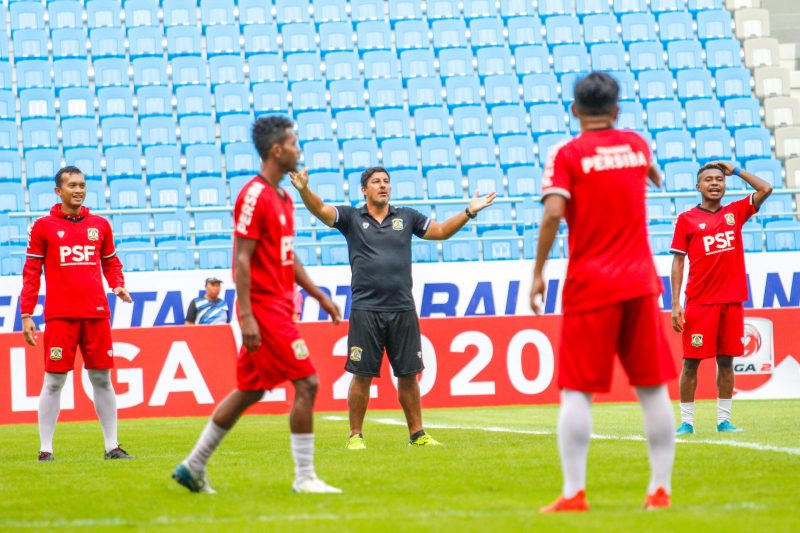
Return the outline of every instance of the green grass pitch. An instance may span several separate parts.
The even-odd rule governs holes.
[[[640,409],[636,404],[598,404],[594,406],[594,438],[590,450],[587,494],[592,508],[591,513],[541,516],[536,509],[551,502],[559,492],[561,480],[555,434],[557,406],[533,406],[428,410],[424,414],[430,433],[446,445],[438,448],[409,449],[400,411],[369,412],[365,430],[367,451],[344,450],[348,424],[342,414],[319,413],[316,418],[317,472],[326,481],[345,490],[343,495],[295,495],[289,492],[293,474],[286,416],[245,416],[212,459],[208,471],[217,495],[193,495],[170,479],[172,468],[186,455],[206,422],[201,418],[126,420],[119,423],[123,446],[138,457],[135,461],[104,461],[99,423],[61,423],[56,430],[55,463],[36,463],[38,436],[36,425],[0,426],[0,530],[293,531],[687,531],[800,531],[800,440],[796,424],[800,417],[800,401],[735,402],[733,421],[748,431],[741,434],[720,435],[715,432],[715,402],[698,402],[695,436],[679,440],[673,483],[673,508],[657,512],[642,512],[648,469]]]

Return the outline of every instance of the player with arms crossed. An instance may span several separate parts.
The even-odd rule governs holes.
[[[76,351],[79,346],[93,389],[93,399],[104,437],[106,459],[132,459],[117,442],[117,409],[116,398],[109,371],[114,367],[109,305],[102,280],[103,275],[117,297],[130,304],[131,298],[124,286],[123,267],[116,253],[111,226],[106,219],[92,214],[83,204],[86,194],[85,175],[75,166],[66,166],[55,175],[55,191],[62,203],[53,206],[49,214],[36,220],[31,228],[23,274],[23,284],[20,302],[24,338],[29,345],[36,346],[36,325],[31,316],[37,303],[43,267],[46,282],[44,348],[45,375],[38,408],[40,443],[39,462],[53,461],[53,438],[60,409],[61,391],[69,373],[74,367]]]
[[[618,114],[618,84],[606,73],[592,73],[576,83],[572,111],[581,123],[581,135],[552,149],[543,176],[543,212],[531,293],[531,306],[538,314],[545,291],[544,267],[563,216],[568,224],[570,257],[562,295],[563,321],[559,352],[558,383],[561,390],[561,406],[558,424],[558,443],[563,475],[563,493],[552,505],[542,508],[540,512],[585,511],[589,509],[585,494],[587,455],[592,431],[591,394],[609,391],[616,353],[637,393],[643,409],[651,472],[645,508],[651,509],[670,506],[671,474],[674,458],[674,415],[665,383],[677,376],[663,329],[658,302],[661,290],[647,236],[645,195],[648,176],[657,186],[661,179],[650,162],[650,150],[645,140],[638,134],[613,128]]]
[[[727,162],[713,162],[705,165],[698,171],[696,188],[701,193],[702,203],[679,215],[676,224],[671,250],[674,255],[671,274],[672,296],[672,325],[674,330],[682,334],[684,360],[680,378],[680,406],[682,423],[677,430],[677,435],[694,434],[694,397],[697,384],[697,370],[702,360],[716,358],[718,395],[717,428],[718,432],[736,432],[743,431],[730,423],[734,378],[732,358],[743,355],[744,317],[742,304],[748,297],[748,293],[742,237],[742,227],[749,218],[755,214],[772,191],[771,184]],[[726,176],[737,175],[757,191],[747,197],[723,206],[721,202],[726,190]],[[680,298],[684,274],[684,262],[688,254],[690,264],[686,293],[686,310],[681,305]]]
[[[236,200],[234,212],[234,279],[237,291],[237,309],[243,340],[237,363],[237,387],[217,407],[191,453],[173,472],[172,478],[193,492],[212,492],[206,473],[206,466],[212,454],[243,413],[262,398],[265,392],[289,379],[296,391],[289,419],[291,450],[295,465],[295,479],[292,490],[301,493],[341,493],[340,489],[329,486],[316,476],[314,465],[313,407],[319,381],[305,344],[293,320],[295,280],[329,314],[336,325],[340,319],[340,310],[311,280],[293,251],[294,231],[294,209],[292,199],[279,185],[285,174],[296,169],[300,151],[291,121],[281,116],[260,117],[253,126],[252,137],[262,162],[259,174],[245,185]]]

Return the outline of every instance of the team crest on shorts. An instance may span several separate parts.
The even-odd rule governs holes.
[[[88,239],[91,241],[95,241],[99,240],[99,232],[97,228],[88,228]]]
[[[398,231],[402,231],[404,227],[402,218],[396,218],[392,220],[392,226],[393,230]]]
[[[694,347],[702,347],[703,345],[703,335],[701,334],[692,334],[691,337],[691,345]]]
[[[735,218],[733,213],[726,213],[725,215],[725,219],[728,225],[735,225]]]
[[[51,347],[50,352],[50,359],[54,361],[58,361],[62,359],[62,348],[58,347]]]
[[[361,361],[362,355],[362,351],[363,351],[361,347],[353,346],[351,348],[349,357],[351,361],[357,362]]]
[[[301,360],[305,359],[309,357],[309,352],[306,345],[305,341],[302,339],[296,339],[292,344],[292,348],[294,352],[296,359]]]

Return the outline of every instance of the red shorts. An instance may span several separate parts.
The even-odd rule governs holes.
[[[647,296],[609,305],[603,308],[564,315],[559,355],[558,378],[558,387],[584,392],[606,392],[610,390],[614,363],[614,355],[618,355],[632,386],[639,387],[659,386],[678,376],[664,332],[657,296]]]
[[[85,318],[81,319],[52,319],[47,321],[44,330],[44,359],[46,372],[63,373],[73,370],[77,348],[80,347],[85,369],[101,370],[114,368],[113,351],[110,322],[108,318],[102,318],[96,319]]]
[[[737,356],[742,356],[744,352],[743,338],[744,334],[744,316],[742,303],[725,303],[727,304],[687,305],[685,311],[685,323],[682,337],[684,358],[700,359],[711,358],[718,355]]]
[[[240,350],[237,363],[237,389],[246,391],[263,389],[268,390],[285,381],[303,379],[316,374],[316,370],[311,361],[305,342],[301,337],[295,323],[290,318],[253,310],[259,329],[262,343],[256,352],[248,352],[243,346]]]

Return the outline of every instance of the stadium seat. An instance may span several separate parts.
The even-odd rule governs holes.
[[[490,18],[474,18],[469,22],[470,42],[472,49],[476,50],[483,47],[489,47],[502,46],[505,44],[504,27],[502,21],[497,18],[492,17]]]
[[[26,150],[33,148],[45,148],[58,147],[58,125],[55,119],[45,118],[34,118],[21,122],[23,148]]]
[[[189,215],[181,207],[174,212],[168,213],[157,213],[153,215],[154,236],[156,244],[164,240],[171,239],[189,240],[190,236],[190,220]]]
[[[407,84],[408,92],[408,105],[411,112],[420,107],[435,106],[441,106],[443,103],[443,87],[439,78],[434,77],[432,78],[416,78],[408,80]]]
[[[663,13],[658,16],[659,37],[661,42],[667,42],[677,40],[692,40],[694,37],[694,31],[693,27],[694,23],[692,16],[688,12],[682,11],[676,11]]]
[[[346,10],[346,3],[341,0],[313,0],[314,18],[316,23],[322,26],[322,23],[329,23],[346,21],[348,17]]]
[[[398,170],[392,173],[391,181],[392,189],[392,198],[396,200],[410,199],[411,200],[419,200],[424,199],[423,179],[420,172],[415,168],[413,169]],[[416,167],[416,158],[414,164]]]
[[[481,166],[483,167],[472,168],[467,171],[468,189],[470,196],[478,190],[483,195],[495,192],[500,196],[504,196],[503,173],[499,168],[492,166]],[[510,208],[510,204],[499,204],[495,207],[504,206]],[[508,219],[512,218],[509,215]]]
[[[554,74],[547,73],[545,74],[531,74],[524,76],[522,82],[523,100],[526,104],[533,103],[549,103],[559,101],[558,88],[558,81]]]
[[[96,144],[88,148],[81,148],[65,149],[64,154],[65,165],[77,166],[84,174],[87,180],[102,180],[102,165],[101,154],[97,149]]]
[[[128,116],[132,117],[134,114],[134,107],[133,96],[128,88],[122,87],[108,87],[97,90],[98,109],[98,113],[101,118],[112,116]]]
[[[288,114],[289,110],[288,103],[288,92],[284,83],[280,82],[271,82],[267,83],[259,83],[252,86],[253,108],[256,115],[265,114]]]
[[[493,135],[497,138],[507,135],[514,134],[524,134],[528,132],[527,120],[525,112],[523,108],[517,105],[509,105],[507,106],[499,106],[495,107],[491,110],[492,128]]]
[[[484,79],[485,95],[485,99],[487,107],[491,108],[498,105],[508,105],[506,104],[518,105],[520,101],[519,96],[519,85],[516,76],[508,74],[504,75],[496,75],[488,76]]]
[[[730,134],[727,130],[721,129],[706,129],[695,132],[696,154],[697,160],[702,164],[712,161],[719,160],[729,161],[732,157],[731,140]]]
[[[431,24],[433,49],[439,54],[443,49],[452,48],[466,48],[468,45],[467,32],[467,28],[463,19],[459,18],[447,18],[449,19],[434,20]]]
[[[407,84],[408,80],[415,78],[429,78],[437,75],[435,64],[435,58],[432,52],[427,50],[408,50],[400,53],[401,71],[402,77]],[[365,64],[365,76],[366,74],[366,62]]]
[[[478,260],[479,256],[478,249],[478,243],[473,236],[469,229],[462,229],[454,235],[448,240],[442,242],[443,260],[447,262],[462,261],[473,261]]]
[[[89,28],[106,27],[119,27],[121,24],[121,7],[120,3],[112,0],[91,0],[86,3],[87,24]]]
[[[89,37],[93,61],[103,58],[117,58],[124,57],[126,52],[125,39],[124,31],[120,28],[100,28],[90,30]]]
[[[331,203],[339,203],[344,202],[345,197],[342,179],[338,172],[315,172],[310,175],[309,180],[313,189],[320,197],[323,201]],[[286,189],[294,189],[289,184]]]
[[[219,156],[219,149],[213,144],[193,144],[188,146],[184,145],[186,156],[186,175],[190,182],[197,178],[212,176],[218,177],[222,175],[221,159]],[[224,191],[220,198],[223,204],[225,198]]]
[[[283,25],[281,32],[283,39],[283,51],[285,55],[300,52],[312,52],[316,50],[316,46],[315,37],[316,33],[314,24],[309,23],[296,23]],[[233,53],[232,49],[227,53]]]
[[[341,110],[350,109],[364,109],[365,105],[365,89],[362,80],[338,80],[330,83],[330,102],[332,111],[336,112]]]
[[[569,44],[567,45],[561,45],[553,47],[553,69],[556,74],[561,74],[569,72],[580,72],[588,70],[589,66],[589,56],[584,46],[580,44]]]
[[[218,55],[209,58],[208,62],[209,66],[209,77],[212,87],[218,84],[229,83],[244,83],[244,65],[241,59],[238,55]],[[298,56],[304,56],[307,54],[296,54],[287,59],[287,63],[291,64],[291,59]],[[316,67],[320,65],[317,57]],[[290,81],[291,79],[291,65],[290,67]],[[294,67],[299,71],[301,67]]]
[[[501,167],[505,169],[514,166],[527,165],[531,165],[535,164],[535,158],[534,143],[530,136],[526,135],[510,135],[500,138],[498,142],[499,162]],[[549,142],[559,142],[564,137],[560,134],[545,135],[539,137],[538,141],[541,150],[544,142],[545,151]]]
[[[28,227],[27,220],[23,218],[12,218],[4,213],[0,215],[0,242],[13,245],[22,245],[26,243],[28,235]],[[2,206],[8,206],[5,200],[7,194],[13,190],[11,188],[0,185],[0,211],[18,210],[16,209],[6,209]],[[12,185],[19,186],[19,184]]]
[[[689,210],[700,204],[700,195],[695,195],[690,197],[678,197],[674,198],[675,208],[675,213],[680,214]]]
[[[482,101],[481,94],[481,85],[479,79],[475,76],[459,76],[445,79],[445,92],[447,99],[447,104],[451,109],[457,106],[470,105],[481,105]]]
[[[330,22],[319,25],[320,49],[327,59],[328,52],[343,51],[351,52],[353,47],[353,30],[352,25],[348,22]]]
[[[650,0],[650,9],[654,14],[673,11],[685,11],[686,0]],[[643,10],[647,9],[646,4]],[[616,4],[619,0],[615,0]],[[637,0],[640,2],[643,0]],[[624,0],[627,1],[631,0]]]
[[[766,251],[770,252],[791,251],[797,251],[800,247],[800,222],[792,220],[777,220],[775,221],[770,221],[765,224],[766,236]]]
[[[396,23],[395,30],[395,41],[397,52],[414,49],[428,49],[430,44],[428,37],[428,26],[423,20],[403,20]]]
[[[655,135],[656,145],[656,151],[659,162],[664,163],[672,161],[684,160],[688,160],[692,159],[692,152],[691,137],[688,132],[679,130],[660,131]]]
[[[763,246],[763,229],[760,223],[751,218],[743,225],[742,234],[743,247],[745,252],[760,252],[764,251]]]
[[[625,49],[620,43],[602,43],[591,46],[591,63],[594,69],[605,71],[612,71],[625,70],[626,66],[625,53]],[[586,65],[581,65],[580,68],[583,69]]]
[[[464,48],[449,48],[440,51],[438,55],[439,59],[439,73],[442,78],[446,78],[466,76],[472,76],[475,72],[472,62],[474,57],[468,49]]]
[[[38,29],[45,29],[45,13],[43,5],[37,2],[14,2],[9,4],[10,26],[11,30]]]
[[[18,150],[18,128],[15,121],[3,120],[0,123],[0,149],[5,150]]]
[[[435,168],[426,173],[428,197],[432,199],[461,198],[464,196],[462,182],[462,174],[454,168]]]
[[[215,87],[214,92],[214,109],[218,117],[234,113],[250,113],[250,105],[249,101],[250,95],[250,90],[246,84],[223,84]]]
[[[412,262],[416,263],[421,262],[437,262],[439,257],[438,248],[437,243],[416,238],[413,238],[411,244],[412,258]]]
[[[42,88],[34,88],[19,91],[20,116],[23,121],[30,118],[55,118],[55,95],[52,89]],[[16,101],[10,111],[11,111],[11,117],[16,118]]]
[[[339,170],[339,148],[335,141],[311,141],[304,145],[303,150],[306,167],[319,171],[326,170]]]
[[[256,54],[271,53],[279,53],[277,25],[270,23],[259,23],[257,24],[247,25],[243,27],[242,34],[244,41],[244,49],[245,57],[248,58],[252,55]],[[241,6],[240,8],[240,19],[241,17]]]
[[[429,138],[421,141],[420,146],[421,157],[423,172],[427,172],[430,169],[437,167],[457,167],[456,148],[454,142],[448,138]]]
[[[172,116],[172,91],[169,87],[159,86],[140,87],[136,92],[138,103],[137,109],[139,114],[140,119],[150,116]]]
[[[155,270],[155,266],[152,247],[150,242],[138,241],[120,241],[117,246],[117,253],[126,271],[138,272]],[[115,237],[119,236],[115,231]]]
[[[186,205],[187,201],[186,188],[185,182],[181,178],[167,177],[156,177],[151,179],[150,184],[150,195],[151,207],[156,208],[181,207]]]
[[[329,53],[325,56],[326,74],[326,78],[329,83],[339,80],[343,80],[360,79],[360,74],[358,58],[357,54],[352,51],[345,51],[341,52],[335,52]]]
[[[166,63],[161,57],[140,57],[132,60],[134,87],[153,85],[168,85],[168,77]]]
[[[711,40],[706,43],[706,65],[708,69],[715,70],[721,68],[738,68],[742,66],[741,53],[741,49],[738,41],[731,39],[719,39],[717,40]]]
[[[493,18],[497,17],[497,9],[494,1],[488,0],[463,0],[463,15],[466,20],[471,21],[472,19],[483,18]]]
[[[485,109],[480,106],[463,106],[452,109],[453,127],[453,133],[457,141],[464,136],[488,134],[488,116]]]
[[[360,53],[364,54],[371,51],[386,50],[391,50],[392,46],[392,42],[391,29],[388,23],[383,21],[364,21],[356,24],[356,35],[359,51]]]
[[[98,126],[96,120],[92,118],[72,118],[63,120],[61,125],[62,135],[62,143],[64,148],[83,147],[93,146],[96,147],[98,143]]]
[[[515,197],[517,196],[524,197],[528,197],[541,194],[541,186],[542,168],[533,166],[513,166],[506,169],[507,173],[509,196]]]
[[[678,40],[667,43],[667,49],[668,65],[670,69],[677,72],[686,69],[702,69],[704,66],[702,55],[702,48],[699,42],[694,40]]]
[[[702,41],[706,41],[712,39],[729,39],[733,38],[732,31],[732,20],[730,12],[724,9],[712,9],[697,12],[696,18],[697,24],[697,32],[698,38]]]
[[[520,250],[519,245],[521,238],[517,233],[509,229],[490,229],[482,233],[482,240],[483,260],[516,260],[520,258]]]
[[[235,142],[224,145],[225,165],[225,171],[228,178],[239,175],[245,175],[250,177],[257,173],[260,166],[260,159],[251,142]]]
[[[18,154],[12,152],[0,151],[0,171],[3,171],[5,177],[13,179],[0,182],[0,212],[15,211],[23,211],[25,208],[25,196],[21,176],[21,165]]]
[[[513,74],[512,64],[510,52],[506,48],[500,47],[488,47],[477,50],[476,54],[478,75],[482,78],[495,75]]]
[[[48,3],[47,9],[49,17],[49,21],[50,29],[54,31],[64,29],[75,29],[82,28],[83,7],[80,3],[68,1],[54,1]]]
[[[741,162],[745,162],[754,159],[772,158],[772,151],[770,143],[771,136],[769,129],[756,127],[757,128],[744,128],[736,129],[734,133],[734,140],[736,159]]]
[[[345,238],[339,233],[322,236],[319,240],[321,255],[321,261],[322,265],[344,265],[349,263],[348,248]]]
[[[470,136],[461,138],[459,143],[461,155],[461,167],[463,171],[467,171],[472,168],[486,166],[494,166],[496,163],[495,144],[489,136]]]
[[[561,93],[562,101],[565,103],[571,103],[574,99],[574,86],[578,80],[586,76],[589,72],[569,72],[560,76]]]
[[[587,44],[619,42],[619,33],[617,27],[618,22],[616,17],[607,13],[601,14],[594,14],[587,16],[583,19],[584,39]]]
[[[517,47],[529,45],[539,45],[543,44],[541,23],[538,17],[532,16],[517,16],[507,19],[508,45],[514,51]]]
[[[110,195],[110,205],[112,209],[146,208],[146,204],[145,183],[140,179],[123,178],[115,180],[109,183]]]
[[[620,16],[622,41],[627,44],[628,43],[644,41],[656,41],[656,20],[652,14],[648,13],[630,13]]]
[[[95,92],[88,88],[65,88],[60,91],[58,96],[60,105],[60,111],[62,120],[66,118],[77,117],[94,116],[94,98]],[[131,94],[128,90],[126,94]]]
[[[371,118],[368,112],[363,109],[340,110],[335,116],[336,124],[336,136],[340,143],[346,140],[357,139],[372,138],[372,133]]]
[[[201,23],[205,26],[221,25],[230,24],[235,24],[234,5],[233,0],[200,0]]]
[[[369,106],[372,111],[385,108],[402,108],[404,103],[403,89],[402,84],[399,79],[393,78],[386,79],[370,80],[367,85],[367,93],[369,96]]]
[[[544,19],[547,44],[552,47],[559,44],[573,44],[581,42],[581,27],[577,18],[570,15],[556,15]]]
[[[226,206],[226,189],[224,180],[217,177],[195,177],[189,181],[190,195],[190,204],[194,207]]]
[[[227,212],[196,212],[193,216],[195,224],[194,234],[198,243],[210,238],[218,239],[226,239],[231,235],[233,222],[231,214]]]
[[[212,108],[212,100],[210,90],[204,85],[191,85],[187,86],[181,86],[176,88],[175,93],[177,105],[177,114],[179,119],[187,115],[206,114],[210,112]]]
[[[48,60],[40,59],[31,59],[29,60],[21,60],[16,63],[16,68],[17,80],[19,89],[43,87],[53,87],[53,81],[50,72],[50,65]],[[10,88],[10,84],[4,84],[4,87]]]
[[[537,228],[541,221],[544,211],[544,207],[542,203],[531,196],[527,196],[520,202],[516,202],[515,206],[517,214],[516,218],[517,222],[521,222],[524,226]]]
[[[160,116],[151,116],[140,119],[142,133],[141,142],[143,147],[159,145],[175,145],[177,142],[177,134],[175,121],[172,117]]]
[[[72,59],[60,59],[54,61],[54,78],[56,90],[59,91],[64,88],[77,87],[89,87],[88,64],[85,59]]]
[[[449,136],[450,127],[448,122],[449,118],[448,113],[440,107],[426,107],[422,108],[417,108],[414,112],[414,131],[416,139],[419,140],[430,137],[434,137]]]
[[[13,44],[15,57],[19,59],[36,59],[47,58],[49,54],[48,48],[49,40],[48,32],[44,29],[22,29],[13,32],[12,42]]]
[[[429,20],[460,18],[460,11],[458,0],[430,0],[427,4],[427,8],[426,15]]]
[[[534,137],[546,133],[567,132],[566,125],[564,108],[561,104],[553,103],[546,103],[542,104],[536,104],[529,107],[531,123],[531,130]]]
[[[679,130],[683,129],[683,111],[679,102],[672,100],[655,100],[646,104],[647,122],[647,128],[653,133],[665,130]]]
[[[152,56],[162,57],[164,49],[162,44],[163,36],[162,30],[157,27],[142,26],[131,28],[128,32],[129,52],[131,59],[139,57]]]
[[[343,162],[345,172],[352,171],[362,171],[369,167],[379,165],[378,150],[377,144],[371,139],[348,140],[342,144]]]
[[[677,94],[679,99],[683,101],[696,98],[713,98],[712,80],[710,72],[702,67],[697,69],[682,69],[677,74]]]
[[[0,119],[9,119],[16,120],[16,108],[17,100],[15,94],[10,90],[0,90]]]
[[[141,180],[142,170],[141,162],[142,156],[137,146],[114,146],[105,150],[106,168],[106,174],[109,182],[120,178],[131,177],[135,177]]]
[[[149,215],[143,214],[112,214],[111,219],[115,241],[119,243],[129,241],[145,241],[149,243],[151,233],[150,226],[150,219]]]
[[[669,221],[673,219],[672,210],[672,200],[669,198],[647,198],[647,217],[648,221],[653,221],[658,222]]]
[[[28,184],[30,202],[29,207],[31,211],[47,211],[60,200],[53,190],[53,180],[54,173],[51,173],[48,180],[41,180]]]
[[[224,268],[226,269],[231,267],[231,251],[232,247],[231,238],[225,239],[207,239],[197,244],[197,267],[203,269],[215,269]]]
[[[279,26],[289,23],[309,22],[308,2],[301,0],[275,0],[275,18]]]
[[[694,161],[675,161],[664,165],[664,182],[667,191],[673,192],[686,191],[694,191],[697,180],[697,171],[700,170],[700,165]]]
[[[550,55],[546,46],[540,45],[519,46],[514,52],[516,74],[520,77],[529,74],[550,74]]]
[[[410,118],[407,112],[401,109],[387,109],[385,110],[380,110],[375,113],[375,131],[376,137],[379,142],[389,138],[404,137],[411,137]]]
[[[158,270],[162,271],[177,270],[190,270],[195,268],[194,254],[190,248],[189,242],[185,240],[164,240],[157,243]],[[211,239],[197,245],[201,259],[197,268],[230,268],[231,256],[230,249],[212,249]],[[222,240],[220,244],[229,240]]]
[[[397,56],[393,52],[385,50],[378,50],[366,52],[363,57],[364,63],[364,76],[366,80],[385,79],[394,79],[399,77]],[[411,52],[405,52],[406,54]]]
[[[159,18],[158,14],[159,4],[158,0],[127,0],[124,4],[126,25],[128,28],[146,26],[158,26],[159,22]],[[51,26],[52,24],[52,7],[48,8],[51,15]],[[80,22],[80,13],[76,20]]]
[[[686,118],[686,127],[691,131],[706,128],[718,128],[722,127],[722,108],[717,100],[705,99],[697,99],[693,100],[689,100],[685,102]]]
[[[328,111],[316,111],[302,113],[297,115],[298,138],[302,142],[312,140],[333,139],[332,118]],[[247,141],[246,137],[243,141]]]
[[[291,85],[292,105],[294,112],[325,110],[327,106],[326,103],[326,96],[324,83],[320,81],[306,81],[295,83]]]
[[[745,168],[746,170],[769,182],[776,190],[784,187],[782,174],[783,168],[782,164],[778,161],[773,159],[753,159],[745,162]]]
[[[790,195],[774,194],[766,199],[759,210],[758,215],[759,219],[791,219],[796,211],[793,208],[792,203],[792,199]]]
[[[652,100],[667,99],[671,99],[675,97],[674,83],[674,79],[672,75],[669,71],[653,70],[639,73],[638,77],[639,87],[639,97],[642,102],[646,102]]]
[[[251,142],[251,132],[254,120],[252,116],[248,113],[239,113],[237,114],[228,114],[219,118],[219,124],[220,140],[223,147],[231,143]],[[210,141],[213,145],[213,135]],[[327,119],[330,120],[330,114]],[[330,127],[330,121],[327,126]]]
[[[617,120],[617,127],[622,129],[637,130],[644,130],[644,110],[641,104],[637,102],[624,101],[619,104],[620,109]]]
[[[194,26],[174,26],[166,28],[167,52],[170,59],[181,56],[202,56],[201,34],[200,29]]]
[[[653,222],[648,225],[649,242],[654,255],[668,255],[670,248],[674,230],[672,223],[663,223]]]
[[[758,100],[754,98],[749,97],[745,98],[734,98],[726,100],[724,106],[726,127],[729,129],[734,130],[742,127],[761,126],[760,104]]]
[[[271,7],[271,3],[266,3],[261,0],[238,0],[237,3],[239,10],[239,23],[245,25],[263,24],[272,21],[272,17],[270,11]]]
[[[665,67],[664,56],[664,49],[660,42],[647,41],[631,43],[629,47],[630,65],[630,69],[635,72],[648,71],[660,71]]]

